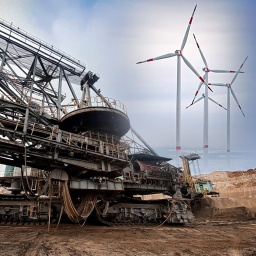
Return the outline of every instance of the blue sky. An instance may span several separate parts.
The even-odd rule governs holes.
[[[139,65],[134,64],[142,60],[173,52],[180,48],[189,19],[196,4],[197,8],[186,45],[183,52],[186,57],[202,76],[204,66],[193,38],[194,32],[210,68],[215,69],[238,69],[247,55],[248,59],[243,68],[244,74],[239,75],[232,87],[245,114],[244,118],[232,97],[231,102],[231,160],[229,170],[244,170],[256,167],[255,154],[255,117],[256,107],[254,75],[256,65],[255,54],[256,36],[255,32],[256,16],[256,2],[252,0],[239,1],[235,0],[157,0],[90,1],[54,0],[14,0],[10,1],[0,0],[0,18],[8,21],[59,49],[86,63],[87,69],[99,74],[100,78],[96,85],[105,96],[118,99],[126,105],[132,126],[158,153],[164,156],[175,158],[175,131],[176,93],[176,57]],[[203,138],[203,101],[199,102],[190,108],[185,109],[191,102],[199,83],[198,78],[181,62],[181,144],[184,153],[195,152],[202,154]],[[226,151],[226,111],[209,102],[209,167],[202,172],[218,170],[227,170]],[[226,105],[226,89],[215,87],[213,93],[209,92],[209,96],[224,106]],[[209,73],[209,83],[230,83],[233,77],[229,74],[217,74]]]

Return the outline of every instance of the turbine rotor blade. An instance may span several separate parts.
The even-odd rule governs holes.
[[[215,70],[209,69],[209,72],[220,73],[245,73],[241,71],[226,70]]]
[[[162,55],[154,58],[148,59],[144,61],[137,62],[136,64],[141,64],[142,63],[158,60],[168,58],[175,56],[177,55],[174,53],[170,53],[168,54]]]
[[[204,98],[205,98],[205,95],[203,93],[202,96],[195,101],[194,104],[198,102]]]
[[[237,73],[236,73],[233,79],[230,84],[232,85],[233,83],[236,79],[239,73]],[[240,71],[242,68],[244,64],[248,57],[249,56],[247,56],[244,61],[240,67],[238,71],[240,72]]]
[[[188,106],[187,105],[186,109],[198,102],[204,98],[205,98],[204,93],[200,98],[193,102]]]
[[[189,32],[193,19],[195,11],[197,7],[197,4],[194,9],[188,25],[187,29],[185,33],[181,47],[180,51],[181,49],[181,52],[184,48],[188,37]]]
[[[206,68],[208,68],[208,65],[204,56],[201,50],[196,38],[194,34],[193,34],[196,44],[199,50],[200,54],[202,58]]]
[[[201,81],[196,92],[192,101],[192,105],[193,104],[196,97],[201,88],[202,84],[203,86],[203,81],[202,83]],[[206,75],[206,73],[203,78],[204,80]]]
[[[204,83],[212,92],[212,90],[205,81],[204,78],[201,77],[189,61],[182,55],[181,56],[183,59],[186,65],[198,76],[202,83]]]
[[[226,110],[228,110],[220,104],[216,102],[216,101],[209,97],[207,98],[219,106]]]
[[[200,89],[203,83],[201,82],[199,85],[199,86],[196,92],[192,101],[192,105],[194,103],[196,96],[197,96]]]
[[[190,104],[190,105],[186,107],[186,109],[193,105],[193,103]]]
[[[235,100],[243,115],[245,118],[245,115],[240,105],[234,92],[232,88],[231,87],[230,85],[229,88],[231,92],[231,93]]]
[[[222,86],[226,87],[227,85],[228,84],[220,83],[208,83],[208,85],[217,86]]]

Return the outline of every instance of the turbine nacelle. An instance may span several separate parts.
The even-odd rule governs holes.
[[[176,50],[175,53],[177,56],[182,56],[182,51],[180,50]]]
[[[202,70],[205,72],[210,72],[210,69],[208,67],[204,67]]]

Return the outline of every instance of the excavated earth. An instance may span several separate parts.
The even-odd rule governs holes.
[[[139,256],[150,255],[157,255],[184,256],[193,255],[202,256],[206,255],[213,256],[235,256],[256,255],[256,200],[256,170],[247,170],[249,171],[227,172],[214,172],[203,177],[209,179],[215,184],[215,189],[220,192],[221,197],[205,197],[195,210],[196,220],[194,224],[179,226],[164,225],[156,227],[138,226],[118,226],[112,227],[98,226],[86,224],[85,226],[81,227],[75,224],[60,224],[56,230],[53,224],[48,232],[47,225],[16,226],[8,225],[1,225],[0,240],[0,255],[7,256],[19,255],[30,256],[61,255],[66,256],[70,255],[75,256],[81,255],[99,256],[104,255],[108,256],[133,255]]]

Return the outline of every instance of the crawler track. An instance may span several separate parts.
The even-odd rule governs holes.
[[[105,202],[103,206],[98,203],[95,207],[95,211],[97,220],[101,223],[108,226],[125,225],[131,225],[156,226],[164,224],[165,222],[173,224],[182,224],[189,223],[194,221],[193,215],[186,203],[182,201],[170,200],[144,201],[126,197],[124,197],[113,203]]]

